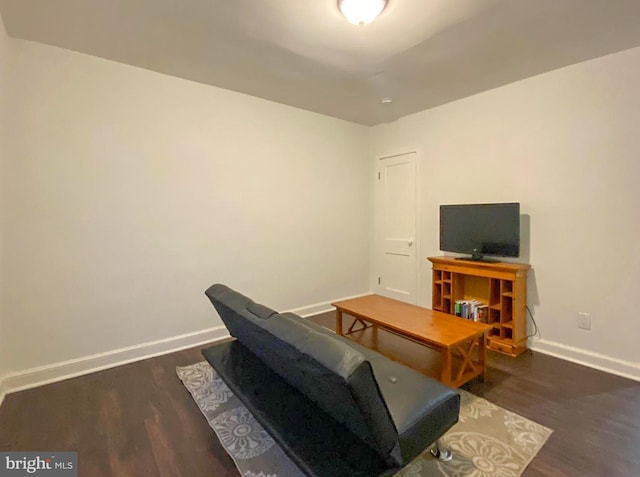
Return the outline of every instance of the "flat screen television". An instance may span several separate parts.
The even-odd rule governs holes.
[[[463,259],[471,260],[496,262],[496,260],[485,258],[485,255],[503,257],[518,257],[520,246],[520,203],[497,203],[493,204],[474,204],[440,205],[440,250],[468,254],[472,255]]]

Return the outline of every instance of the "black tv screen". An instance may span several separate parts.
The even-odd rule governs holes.
[[[482,255],[488,255],[504,257],[518,257],[520,245],[520,203],[498,203],[490,204],[440,205],[440,249],[444,251],[471,254],[473,259],[482,259]]]

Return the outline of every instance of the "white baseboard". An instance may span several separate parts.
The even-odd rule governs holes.
[[[7,394],[71,378],[170,353],[216,341],[230,336],[224,325],[203,330],[84,357],[25,370],[0,377],[0,406]],[[640,382],[640,364],[614,358],[604,355],[546,340],[533,339],[528,341],[530,348],[538,352],[634,380]],[[289,310],[303,317],[307,317],[334,310],[330,303],[364,296],[370,293],[368,293],[338,299]]]
[[[6,375],[0,378],[0,405],[7,394],[75,377],[169,353],[219,340],[229,336],[227,329],[223,326],[212,328],[128,347],[66,361],[38,367]],[[334,310],[331,303],[367,295],[368,293],[342,298],[293,309],[288,311],[306,318],[307,317]]]
[[[534,351],[549,355],[572,362],[640,382],[640,363],[636,363],[615,358],[605,355],[551,341],[539,339],[529,339],[529,347]]]
[[[357,298],[371,294],[371,292],[361,294],[342,298],[340,298],[324,302],[289,310],[286,310],[286,312],[294,313],[304,318],[331,311],[335,310],[331,303]]]
[[[223,325],[190,333],[88,356],[29,369],[19,372],[6,375],[0,380],[0,406],[6,394],[7,394],[63,380],[134,362],[174,352],[219,340],[229,336],[227,329]]]

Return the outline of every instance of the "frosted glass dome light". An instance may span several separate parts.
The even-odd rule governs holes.
[[[357,25],[369,24],[383,11],[387,3],[387,0],[338,0],[338,5],[341,12],[350,23]]]

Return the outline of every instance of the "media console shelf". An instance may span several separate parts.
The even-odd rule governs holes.
[[[427,258],[432,264],[432,309],[454,315],[455,301],[475,299],[488,306],[487,323],[493,327],[489,332],[487,345],[489,349],[516,357],[527,349],[526,308],[526,286],[527,275],[530,265],[504,262],[490,263],[462,260],[451,257],[440,256]]]

